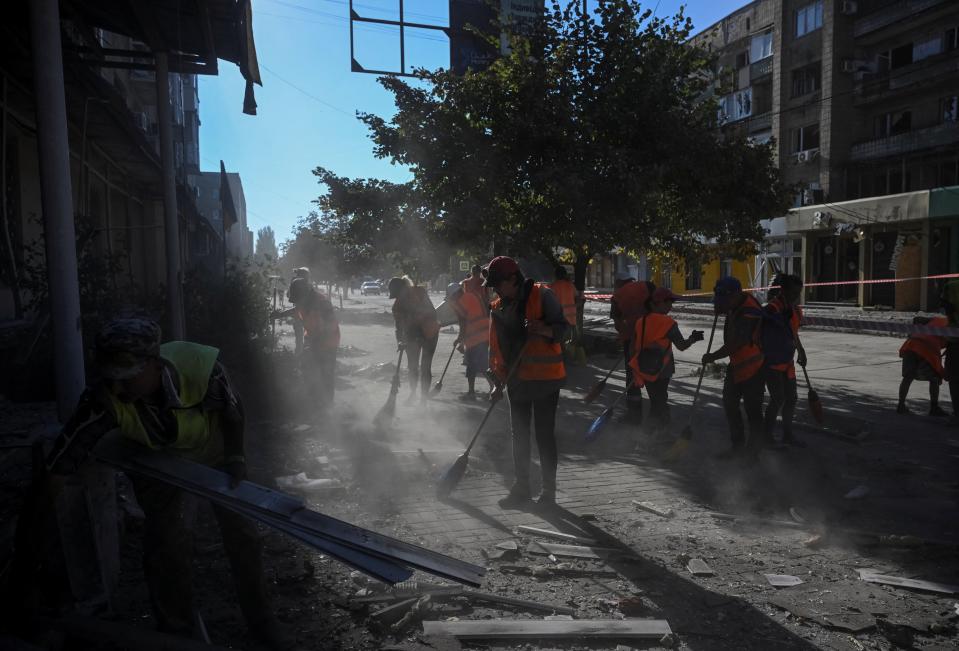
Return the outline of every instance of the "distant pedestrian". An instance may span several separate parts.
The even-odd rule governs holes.
[[[421,400],[425,401],[429,394],[432,378],[431,369],[432,359],[438,343],[439,327],[435,309],[424,286],[414,286],[411,280],[405,276],[391,278],[388,284],[389,299],[394,299],[392,311],[394,317],[396,338],[398,345],[405,346],[408,368],[408,375],[411,392],[409,398],[414,398],[419,386],[421,393]]]
[[[747,461],[755,461],[763,445],[764,432],[763,407],[764,388],[763,355],[760,345],[763,313],[760,303],[751,295],[743,291],[740,283],[735,277],[724,277],[717,282],[714,289],[714,307],[720,313],[726,315],[723,331],[723,345],[717,350],[702,356],[702,364],[709,364],[728,356],[731,360],[726,370],[723,391],[723,403],[731,438],[731,448],[719,456],[726,458],[745,454]],[[749,426],[749,439],[745,439],[745,428],[740,406],[742,402]]]
[[[566,375],[560,343],[568,327],[558,300],[550,289],[524,277],[517,263],[512,258],[501,256],[493,259],[487,268],[486,286],[494,289],[499,298],[492,303],[489,333],[490,347],[490,368],[496,385],[490,395],[491,400],[499,400],[505,387],[509,402],[515,481],[508,495],[498,502],[503,509],[521,507],[531,500],[530,472],[531,454],[531,423],[534,428],[542,473],[542,492],[538,501],[542,506],[555,504],[558,455],[555,434],[555,421],[560,389],[564,385]],[[515,374],[509,379],[509,370],[517,363]]]
[[[304,327],[302,322],[293,310],[288,311],[292,318],[295,340],[295,346],[294,351],[295,355],[299,355],[303,348],[304,338]],[[307,267],[302,267],[293,269],[293,278],[286,297],[292,302],[292,292],[293,282],[298,278],[305,279],[308,286],[312,287],[310,271]]]
[[[655,438],[667,432],[670,421],[668,401],[668,385],[676,369],[672,350],[673,346],[682,351],[705,338],[701,330],[693,330],[688,339],[684,338],[676,321],[668,316],[674,301],[680,298],[666,288],[657,288],[653,294],[650,303],[650,312],[636,320],[633,353],[629,364],[636,387],[645,387],[650,400],[649,426],[646,431]]]
[[[461,396],[461,400],[472,401],[476,399],[475,384],[477,375],[485,374],[489,363],[489,312],[479,296],[472,292],[464,291],[461,285],[452,282],[447,289],[447,299],[455,312],[459,323],[459,333],[456,343],[459,350],[463,353],[468,385],[468,391]]]
[[[798,334],[802,319],[802,310],[799,304],[804,282],[797,276],[780,272],[773,281],[774,288],[769,291],[767,304],[764,308],[764,322],[762,328],[762,345],[764,360],[765,384],[770,396],[770,401],[766,409],[764,419],[765,442],[769,445],[775,444],[774,433],[777,418],[781,412],[784,444],[796,447],[805,447],[805,443],[795,436],[793,429],[794,414],[798,399],[798,392],[795,362],[804,368],[807,362],[806,353],[800,342]]]

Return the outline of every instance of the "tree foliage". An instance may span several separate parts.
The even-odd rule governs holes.
[[[589,259],[621,245],[629,250],[703,256],[706,240],[731,248],[761,239],[759,220],[783,213],[788,204],[788,191],[781,182],[768,145],[753,145],[742,135],[720,132],[715,101],[711,101],[710,56],[687,42],[693,25],[681,12],[672,18],[658,18],[634,0],[605,0],[591,15],[581,15],[578,0],[562,7],[555,1],[537,24],[523,28],[529,36],[511,38],[512,52],[484,71],[457,76],[448,71],[420,71],[423,82],[411,84],[397,77],[382,77],[379,82],[392,93],[398,110],[391,120],[371,114],[360,115],[371,131],[376,155],[409,167],[414,177],[409,187],[428,209],[427,228],[452,244],[494,242],[515,252],[536,251],[552,257],[560,246],[573,253],[580,285]]]
[[[254,256],[257,260],[268,264],[275,262],[279,256],[274,230],[269,226],[265,226],[257,231],[257,236]]]

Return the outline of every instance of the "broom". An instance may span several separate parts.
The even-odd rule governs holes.
[[[664,455],[664,460],[668,462],[674,462],[683,456],[689,447],[689,443],[693,435],[693,420],[700,391],[706,368],[706,364],[702,364],[699,375],[697,384],[692,401],[687,424],[682,431],[679,437]],[[707,355],[711,350],[718,321],[719,314],[715,313],[713,322],[707,347]]]
[[[605,387],[608,380],[613,372],[618,369],[620,365],[624,360],[624,358],[620,358],[617,362],[606,374],[604,378],[598,382],[584,395],[583,399],[586,404],[589,404],[599,397]]]
[[[395,415],[396,400],[400,384],[400,375],[404,350],[406,346],[400,345],[396,369],[391,384],[391,391],[386,403],[377,413],[374,418],[374,425],[379,428],[385,426]]]
[[[442,388],[443,380],[450,364],[453,356],[457,348],[456,342],[455,341],[451,350],[450,354],[440,378],[438,382],[434,386],[431,391],[431,395],[435,395],[439,393]]]
[[[627,395],[628,390],[624,390],[602,414],[594,420],[585,436],[586,441],[591,442],[597,439],[607,424],[614,412],[615,408],[622,398]]]
[[[436,488],[436,493],[439,498],[447,497],[456,487],[462,479],[467,469],[471,450],[478,438],[500,398],[492,401],[483,418],[463,454],[458,457],[454,463],[441,477]],[[527,345],[524,344],[517,358],[508,372],[506,380],[503,384],[508,385],[523,358]]]
[[[804,365],[802,368],[808,391],[807,398],[809,405],[810,411],[817,424],[822,425],[824,421],[823,414],[823,408],[818,394],[811,386],[807,370]]]

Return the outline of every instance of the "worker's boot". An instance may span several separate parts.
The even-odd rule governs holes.
[[[525,488],[521,486],[514,485],[507,496],[498,501],[499,506],[504,509],[516,509],[528,505],[531,501],[531,495],[528,487]]]
[[[899,402],[897,406],[896,413],[904,415],[911,415],[912,411],[908,408],[904,402]]]
[[[539,506],[546,507],[554,506],[556,503],[556,492],[555,485],[549,486],[544,484],[541,494],[536,501]]]
[[[937,403],[931,405],[929,413],[929,416],[934,417],[948,417],[948,413],[941,408]]]

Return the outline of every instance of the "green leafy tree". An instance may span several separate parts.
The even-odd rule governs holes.
[[[376,155],[409,167],[413,175],[410,187],[430,210],[429,230],[453,244],[488,242],[516,253],[536,251],[552,258],[565,249],[575,268],[575,283],[582,288],[589,259],[620,245],[628,250],[706,256],[706,241],[717,242],[726,249],[747,246],[763,237],[758,220],[784,213],[790,192],[781,182],[768,145],[753,145],[740,135],[721,132],[711,91],[710,56],[687,43],[693,25],[681,12],[672,18],[658,18],[634,0],[605,0],[593,14],[583,15],[578,0],[562,7],[555,1],[538,23],[523,27],[528,36],[511,38],[512,51],[485,71],[457,76],[448,71],[420,71],[423,80],[412,84],[396,77],[382,77],[379,82],[393,94],[397,110],[390,120],[369,113],[360,116],[370,129]]]
[[[279,256],[276,240],[275,233],[270,226],[265,226],[257,231],[257,236],[254,256],[258,261],[268,264],[275,263]]]

